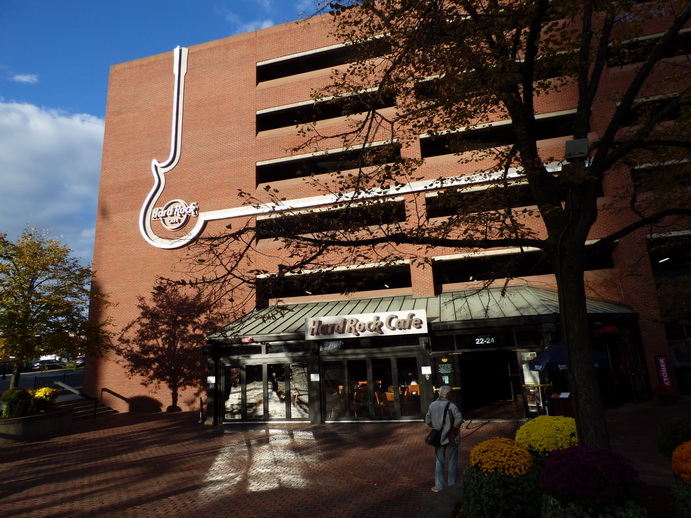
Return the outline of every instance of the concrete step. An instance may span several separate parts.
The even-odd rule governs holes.
[[[95,402],[91,400],[74,395],[75,396],[63,396],[58,398],[56,402],[56,407],[61,408],[67,408],[71,409],[74,420],[90,418],[118,413],[117,411],[100,402]]]

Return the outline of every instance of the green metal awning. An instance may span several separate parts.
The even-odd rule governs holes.
[[[480,290],[451,292],[429,297],[415,297],[411,295],[278,305],[252,311],[240,319],[227,326],[224,331],[208,336],[210,340],[231,343],[240,343],[242,337],[252,337],[255,341],[292,340],[304,338],[305,318],[416,310],[425,310],[428,318],[428,325],[431,331],[457,330],[513,324],[515,325],[557,321],[559,312],[558,295],[556,291],[523,286],[514,286],[503,289],[495,288]],[[626,305],[592,298],[586,300],[588,314],[635,315],[634,311]]]

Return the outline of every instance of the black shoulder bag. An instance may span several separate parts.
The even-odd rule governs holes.
[[[442,447],[441,443],[442,431],[444,427],[447,413],[450,402],[447,402],[445,407],[441,429],[440,430],[432,429],[428,434],[425,439],[425,443],[432,446],[437,447]]]

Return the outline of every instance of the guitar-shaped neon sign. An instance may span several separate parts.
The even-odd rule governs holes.
[[[188,48],[178,47],[174,50],[174,65],[173,70],[175,78],[172,125],[171,148],[169,158],[164,163],[153,158],[151,168],[154,179],[154,185],[145,200],[140,213],[139,221],[140,231],[145,240],[154,246],[165,249],[175,249],[186,245],[200,234],[206,223],[206,219],[199,216],[197,203],[188,204],[179,199],[170,200],[161,208],[155,207],[166,186],[166,174],[175,168],[179,161],[181,154],[185,75],[187,71]],[[189,232],[182,236],[171,239],[158,236],[153,228],[153,222],[158,220],[165,229],[173,231],[182,229],[191,217],[198,217],[196,224]]]

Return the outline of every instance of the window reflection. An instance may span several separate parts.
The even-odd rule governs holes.
[[[344,365],[342,361],[323,362],[322,369],[323,383],[325,394],[326,415],[328,419],[336,419],[345,417],[346,411],[346,406],[345,404],[347,396]]]
[[[290,381],[291,409],[291,418],[309,418],[308,372],[307,363],[295,363],[290,366],[291,377]]]
[[[268,410],[269,418],[274,419],[285,419],[287,416],[286,405],[287,383],[287,372],[288,366],[281,364],[270,364],[268,367],[267,392],[268,396]]]
[[[351,417],[361,419],[370,417],[370,411],[369,407],[370,401],[370,389],[367,379],[367,367],[366,360],[351,360],[347,362],[348,370],[348,378],[350,382],[350,403]]]
[[[412,416],[419,417],[421,414],[421,388],[417,378],[418,368],[416,358],[397,358],[398,386],[401,399],[401,416]]]
[[[387,357],[367,359],[335,359],[321,362],[320,375],[322,385],[324,418],[328,420],[351,419],[392,419],[421,416],[421,387],[418,381],[418,363],[416,357],[396,358]],[[225,366],[225,416],[227,420],[310,419],[309,370],[306,360],[290,363],[287,359],[286,363],[275,363],[244,365],[240,364]]]
[[[259,419],[264,418],[264,405],[262,365],[248,365],[245,367],[246,379],[247,415],[247,419]]]
[[[390,357],[385,359],[372,359],[372,367],[373,377],[375,381],[374,390],[376,409],[376,417],[383,418],[390,418],[395,417],[396,413],[395,408],[395,399],[396,393],[393,381],[392,372],[392,365]]]
[[[225,378],[226,382],[225,389],[226,393],[225,402],[226,419],[241,419],[242,400],[242,388],[240,376],[240,366],[229,366],[225,368]]]

